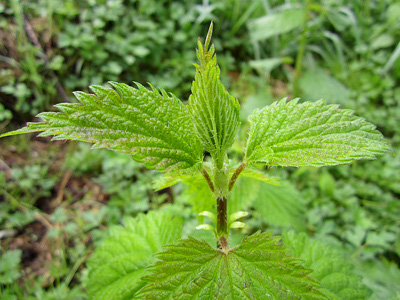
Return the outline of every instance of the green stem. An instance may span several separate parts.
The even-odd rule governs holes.
[[[302,71],[302,64],[306,47],[307,37],[308,29],[309,31],[308,23],[310,19],[311,4],[312,0],[306,0],[305,19],[301,38],[300,43],[300,47],[296,58],[295,73],[293,85],[293,94],[296,98],[299,94],[299,86],[298,82],[300,78]]]
[[[218,169],[215,164],[214,167],[214,193],[217,198],[222,197],[227,197],[229,193],[229,185],[228,170],[224,168]]]
[[[214,180],[213,184],[214,194],[216,198],[217,204],[217,215],[216,234],[218,246],[225,250],[228,249],[227,241],[226,240],[229,235],[229,231],[227,213],[227,204],[229,192],[229,172],[222,162],[221,156],[223,158],[226,154],[220,155],[217,159],[213,159],[213,180]],[[207,176],[203,171],[203,176],[205,176],[207,181]]]

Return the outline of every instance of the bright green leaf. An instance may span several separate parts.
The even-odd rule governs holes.
[[[199,41],[198,45],[197,56],[201,64],[196,66],[196,71],[195,80],[192,85],[192,93],[189,98],[189,108],[196,131],[197,135],[206,151],[210,152],[217,161],[218,167],[221,168],[224,162],[224,155],[228,149],[233,143],[240,124],[239,119],[239,114],[240,106],[238,101],[228,94],[220,80],[220,70],[217,61],[213,45],[209,48],[210,39],[211,39],[212,26],[211,25],[204,47]]]
[[[311,240],[303,233],[296,236],[293,231],[283,235],[283,243],[290,249],[290,253],[296,257],[305,260],[304,266],[314,270],[313,277],[321,282],[324,289],[324,293],[328,295],[331,300],[361,300],[368,299],[370,292],[361,282],[361,278],[353,272],[354,267],[349,259],[346,259],[340,251],[331,245],[324,244],[320,242]]]
[[[191,238],[179,241],[175,244],[166,246],[166,250],[156,255],[161,260],[149,268],[151,274],[143,279],[148,283],[136,296],[135,299],[178,299],[182,300],[209,299],[239,300],[246,299],[328,299],[319,289],[319,284],[309,276],[311,270],[302,267],[299,260],[286,254],[285,246],[278,244],[279,238],[272,238],[269,233],[258,233],[245,238],[239,246],[225,252],[213,248],[205,242]]]
[[[323,100],[300,103],[298,99],[287,102],[287,99],[283,99],[261,110],[257,110],[248,118],[251,126],[246,148],[245,159],[248,164],[264,162],[269,166],[322,166],[344,164],[349,164],[360,159],[375,159],[375,155],[384,153],[390,150],[389,144],[376,129],[374,125],[359,117],[353,115],[353,110],[339,109],[337,105],[326,105]]]
[[[247,225],[244,223],[239,221],[235,221],[237,222],[234,222],[228,225],[228,226],[230,229],[239,228],[243,228]]]
[[[196,227],[197,230],[204,230],[213,231],[214,233],[215,229],[212,225],[208,224],[203,224]]]
[[[110,229],[110,236],[103,241],[102,245],[97,248],[88,262],[90,270],[89,282],[87,287],[87,291],[91,299],[101,300],[102,299],[107,300],[111,299],[116,300],[131,299],[134,293],[144,285],[141,279],[145,271],[145,268],[155,260],[153,254],[161,250],[164,244],[172,243],[181,238],[182,232],[182,219],[171,214],[152,211],[146,215],[140,215],[134,219],[130,218],[125,220],[125,227],[118,226]]]
[[[45,122],[35,123],[29,123],[25,128],[5,134],[0,137],[30,132],[43,131],[40,136],[54,135],[54,140],[61,140],[70,139],[93,143],[95,148],[109,148],[116,151],[130,154],[137,161],[144,163],[147,168],[163,171],[170,169],[185,169],[195,167],[202,162],[202,149],[196,137],[191,119],[184,105],[174,95],[168,95],[165,91],[149,90],[140,85],[136,89],[124,84],[112,82],[115,90],[98,86],[91,86],[96,95],[79,92],[74,94],[81,103],[65,103],[56,105],[65,113],[48,112],[37,115]]]
[[[197,215],[207,217],[212,220],[214,224],[217,224],[217,218],[215,214],[209,211],[204,211],[200,213]]]
[[[249,213],[247,212],[241,211],[237,211],[239,212],[236,212],[230,215],[228,219],[228,224],[232,223],[237,220],[241,218],[243,218],[249,215]]]

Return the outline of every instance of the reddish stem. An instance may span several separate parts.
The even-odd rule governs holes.
[[[201,171],[203,176],[205,177],[206,181],[210,188],[213,193],[214,191],[214,186],[212,181],[209,175],[205,169],[201,169],[203,170]]]
[[[240,174],[245,168],[247,165],[244,161],[235,171],[230,180],[229,185],[229,191],[231,191],[236,181]]]

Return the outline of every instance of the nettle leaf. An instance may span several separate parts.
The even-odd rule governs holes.
[[[262,182],[259,187],[258,192],[253,204],[255,209],[268,224],[279,226],[286,228],[293,228],[299,231],[305,230],[305,220],[304,201],[300,193],[293,185],[286,181],[282,181],[277,185],[273,185]]]
[[[215,157],[220,158],[233,143],[240,124],[239,119],[239,113],[240,107],[239,102],[226,91],[220,80],[220,69],[218,65],[213,45],[209,48],[212,30],[211,24],[204,47],[199,40],[198,45],[197,56],[201,64],[196,66],[196,71],[195,80],[192,85],[192,93],[189,98],[189,110],[191,114],[197,134],[205,150],[211,153]]]
[[[269,232],[262,234],[258,233],[245,238],[239,246],[225,252],[212,248],[208,243],[191,238],[180,241],[172,245],[166,246],[166,250],[157,254],[159,261],[149,268],[151,274],[143,278],[148,284],[136,295],[135,299],[178,299],[182,300],[187,299],[239,299],[328,299],[319,289],[319,284],[309,276],[311,270],[302,267],[299,260],[287,254],[284,246],[278,243],[279,239],[271,237]]]
[[[26,127],[16,131],[4,134],[0,137],[30,132],[43,131],[40,136],[54,135],[54,140],[64,140],[69,139],[93,143],[95,148],[109,148],[116,151],[130,154],[134,159],[145,164],[147,168],[162,171],[170,169],[185,169],[197,167],[202,162],[202,148],[194,133],[194,128],[190,117],[184,105],[173,95],[161,90],[161,93],[155,89],[149,90],[138,84],[138,89],[120,83],[110,82],[116,90],[99,86],[91,86],[96,95],[76,91],[75,95],[81,103],[67,103],[55,105],[64,113],[47,112],[37,115],[45,122],[37,123],[29,123]]]
[[[324,101],[309,102],[299,103],[299,99],[289,101],[285,98],[266,107],[261,110],[257,110],[248,118],[251,126],[244,158],[248,164],[264,162],[269,166],[325,166],[351,163],[359,159],[374,159],[376,154],[382,154],[390,150],[390,146],[381,133],[376,130],[374,125],[359,117],[353,115],[353,110],[339,109],[337,105],[326,105]]]
[[[368,299],[371,293],[369,289],[362,283],[362,278],[353,272],[354,266],[350,260],[345,258],[343,254],[337,249],[331,245],[325,244],[316,240],[310,240],[305,233],[295,235],[292,231],[283,235],[283,242],[294,256],[305,260],[304,266],[314,270],[312,274],[314,278],[320,281],[323,287],[324,293],[329,296],[329,299],[336,300],[359,300]]]
[[[116,300],[131,299],[135,292],[145,285],[141,278],[145,272],[145,268],[156,260],[153,255],[163,249],[163,245],[175,242],[182,237],[182,219],[171,214],[158,211],[151,211],[146,215],[140,214],[135,219],[131,218],[125,220],[125,227],[119,226],[115,227],[110,230],[110,236],[104,240],[102,244],[94,252],[88,263],[90,269],[89,280],[87,287],[87,292],[91,299],[101,300],[102,299],[107,300],[111,299]]]

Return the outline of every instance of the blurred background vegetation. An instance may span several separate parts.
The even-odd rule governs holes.
[[[205,36],[210,21],[215,22],[213,39],[222,71],[222,82],[242,104],[243,137],[248,129],[245,119],[254,108],[262,107],[284,97],[314,100],[322,98],[350,109],[374,124],[391,141],[396,155],[389,154],[372,162],[359,162],[349,167],[270,169],[269,175],[281,177],[280,187],[240,180],[232,195],[232,210],[248,210],[252,214],[245,222],[250,226],[233,234],[232,243],[257,230],[271,230],[277,234],[290,230],[299,231],[339,249],[356,265],[355,270],[372,291],[371,299],[400,299],[400,150],[400,3],[395,0],[378,1],[368,0],[286,0],[224,0],[218,1],[124,0],[39,0],[33,1],[7,0],[0,5],[0,132],[7,131],[21,126],[42,110],[52,110],[52,104],[74,100],[72,90],[87,91],[90,84],[105,85],[107,81],[151,83],[174,93],[183,101],[187,101],[194,72],[196,38]],[[154,209],[170,210],[185,218],[187,235],[198,223],[195,213],[212,207],[201,184],[195,181],[156,191],[152,190],[161,175],[145,169],[125,155],[91,149],[85,144],[56,142],[33,135],[2,139],[0,145],[0,299],[86,299],[85,288],[87,277],[86,261],[100,241],[106,236],[108,227],[122,222],[123,218]],[[243,145],[237,142],[231,155],[238,158]]]

